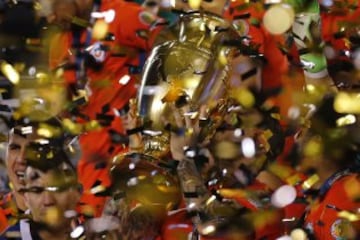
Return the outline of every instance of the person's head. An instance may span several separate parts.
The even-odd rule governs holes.
[[[7,146],[5,159],[7,169],[7,173],[11,184],[14,191],[18,191],[24,187],[24,176],[26,167],[25,152],[26,147],[29,143],[29,142],[35,138],[35,134],[31,131],[26,130],[31,130],[31,126],[27,127],[16,126],[10,130],[8,137],[8,142]]]
[[[27,164],[26,154],[26,150],[30,142],[36,142],[46,138],[40,130],[52,131],[51,141],[52,141],[60,146],[64,141],[63,136],[63,132],[61,127],[61,123],[55,118],[51,118],[45,121],[41,122],[33,121],[24,117],[23,119],[14,120],[14,125],[10,130],[8,136],[8,140],[5,157],[5,161],[7,170],[8,177],[14,191],[18,192],[24,185],[24,177],[25,171]],[[50,137],[48,140],[50,141]]]
[[[30,211],[33,221],[44,226],[50,230],[61,230],[70,227],[70,219],[66,217],[66,211],[74,211],[80,197],[79,185],[77,181],[76,172],[74,168],[66,161],[62,162],[59,162],[57,166],[48,165],[48,167],[41,167],[41,169],[33,166],[27,166],[25,174],[25,184],[24,195],[25,203]]]

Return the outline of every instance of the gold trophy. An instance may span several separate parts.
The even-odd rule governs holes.
[[[199,142],[208,140],[222,121],[226,110],[229,89],[234,85],[230,80],[233,61],[240,53],[238,49],[242,39],[236,27],[218,14],[224,10],[225,1],[213,1],[218,5],[214,8],[205,5],[210,3],[204,2],[199,11],[188,11],[180,15],[177,27],[178,31],[176,37],[168,40],[156,46],[152,51],[144,67],[141,84],[138,94],[138,109],[140,114],[144,119],[146,133],[144,139],[144,153],[166,161],[164,157],[169,153],[160,150],[169,150],[169,133],[164,126],[176,126],[174,115],[174,106],[180,108],[185,105],[190,105],[190,111],[183,114],[189,114],[197,112],[203,104],[211,108],[208,124],[202,127]],[[192,159],[177,159],[182,160],[177,167],[177,173],[186,204],[187,211],[203,211],[204,203],[208,196],[208,191],[202,180],[201,174],[196,168]],[[187,198],[185,192],[196,192],[197,197]],[[202,225],[197,217],[191,219],[196,227]],[[173,30],[168,31],[173,34]]]
[[[164,133],[163,129],[166,123],[172,123],[170,104],[174,104],[180,106],[185,103],[189,103],[193,109],[197,109],[202,105],[210,105],[216,101],[226,97],[226,93],[229,86],[229,81],[232,60],[237,52],[236,47],[230,45],[240,41],[241,37],[231,23],[225,20],[221,17],[213,13],[202,11],[195,11],[182,14],[179,20],[179,31],[176,39],[167,41],[159,45],[154,48],[145,65],[140,88],[138,94],[138,108],[141,116],[143,116],[146,122],[151,122],[149,130],[155,135],[160,135]]]
[[[169,133],[166,129],[165,125],[176,126],[173,112],[174,106],[179,108],[187,104],[190,105],[190,109],[196,111],[203,105],[213,107],[210,113],[208,126],[203,127],[207,132],[202,134],[204,139],[213,134],[225,113],[221,114],[227,105],[228,91],[233,85],[230,81],[232,70],[233,59],[239,54],[238,45],[242,42],[242,37],[234,25],[221,17],[227,1],[223,0],[218,0],[211,2],[202,2],[199,11],[190,11],[182,13],[176,26],[177,31],[170,30],[170,34],[177,33],[158,45],[154,47],[144,67],[141,83],[137,98],[137,108],[144,124],[143,137],[144,153],[129,153],[125,155],[118,155],[112,164],[111,175],[114,182],[123,182],[127,184],[114,189],[125,189],[128,200],[141,200],[141,204],[145,206],[151,206],[155,204],[168,211],[178,204],[179,192],[190,190],[195,186],[201,186],[205,196],[207,189],[202,184],[200,173],[194,168],[193,161],[185,161],[177,167],[178,175],[184,177],[170,182],[168,175],[156,167],[156,172],[161,172],[161,178],[165,179],[166,187],[151,178],[155,165],[166,162],[166,157],[169,152]],[[145,179],[155,187],[145,195],[143,189],[139,191],[143,184],[142,182],[136,182],[135,187],[127,187],[130,180]],[[196,202],[203,202],[204,196],[199,199],[189,199],[185,202],[188,210]],[[194,177],[193,183],[189,184],[188,177],[191,170]],[[136,178],[132,175],[126,175],[132,172],[136,172]],[[163,196],[159,199],[152,198],[156,195]],[[125,180],[118,180],[119,175]],[[182,9],[189,10],[187,6]]]

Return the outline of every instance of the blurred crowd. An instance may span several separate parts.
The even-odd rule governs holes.
[[[358,121],[360,112],[359,82],[360,66],[360,3],[356,0],[172,0],[124,1],[120,0],[0,0],[0,239],[34,239],[213,240],[265,240],[360,239],[360,126]]]

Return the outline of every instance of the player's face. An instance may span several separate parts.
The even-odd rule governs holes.
[[[73,211],[75,208],[80,196],[78,189],[74,186],[62,186],[59,183],[59,178],[66,178],[66,175],[50,170],[45,172],[29,167],[26,170],[26,189],[28,189],[24,194],[25,201],[32,215],[32,219],[36,222],[42,223],[53,229],[59,229],[69,224],[69,220],[63,215],[67,211]]]

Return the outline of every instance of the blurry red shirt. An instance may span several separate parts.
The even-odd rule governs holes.
[[[82,203],[92,205],[95,209],[95,215],[100,214],[105,199],[95,197],[90,191],[96,184],[107,187],[110,183],[106,166],[98,167],[99,162],[106,162],[119,152],[127,150],[122,144],[114,143],[109,132],[124,133],[120,117],[116,115],[115,110],[120,110],[127,103],[129,99],[136,96],[136,79],[129,71],[129,66],[138,66],[141,64],[140,55],[140,51],[149,51],[155,36],[160,27],[155,27],[145,21],[149,16],[142,7],[137,4],[118,0],[102,0],[99,12],[114,12],[114,19],[108,23],[108,33],[114,34],[111,41],[103,41],[92,39],[89,44],[93,49],[88,51],[101,66],[101,70],[95,70],[88,67],[86,74],[88,86],[90,90],[90,95],[87,104],[80,109],[81,113],[86,115],[92,120],[98,119],[100,113],[115,118],[108,126],[104,126],[99,130],[90,131],[80,136],[80,143],[82,152],[82,156],[78,168],[79,181],[83,184],[84,192]],[[63,32],[55,35],[52,40],[50,47],[50,68],[55,69],[64,62],[76,63],[74,53],[71,53],[74,35],[70,32]],[[76,72],[73,70],[65,70],[63,76],[67,85],[76,84]],[[85,28],[80,38],[80,43],[85,43],[89,37],[88,33]],[[109,105],[108,111],[104,113],[102,108],[106,105]]]
[[[225,13],[225,17],[233,20],[241,16],[247,16],[249,17],[240,18],[244,25],[245,33],[250,39],[251,43],[259,46],[259,52],[263,54],[266,59],[266,62],[262,70],[262,85],[263,91],[280,88],[282,85],[282,75],[286,73],[288,69],[288,61],[286,55],[282,53],[278,46],[285,43],[285,38],[280,35],[272,35],[263,27],[262,22],[264,11],[255,4],[243,3],[246,1],[232,1],[229,10]],[[257,25],[252,23],[252,20],[256,20],[259,24]]]
[[[8,193],[1,199],[0,204],[0,236],[7,228],[16,223],[16,217],[18,214],[19,209],[18,211],[14,197],[12,193]]]
[[[343,176],[335,181],[324,195],[313,204],[305,219],[305,228],[309,230],[315,237],[315,239],[323,240],[334,239],[349,239],[344,236],[345,230],[354,225],[346,219],[337,215],[342,211],[356,212],[360,207],[360,202],[356,201],[359,196],[359,192],[360,180],[358,174],[351,174]]]

